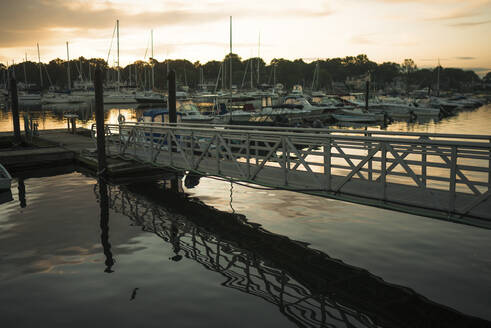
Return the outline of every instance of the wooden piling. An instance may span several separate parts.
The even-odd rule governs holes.
[[[98,176],[106,176],[106,168],[105,139],[104,115],[103,98],[103,94],[102,73],[99,67],[95,72],[94,82],[95,94],[95,114],[96,120],[97,142],[98,164]]]
[[[169,85],[168,98],[169,120],[169,123],[177,123],[176,101],[176,80],[175,71],[171,70],[168,75],[168,81]]]
[[[20,122],[19,121],[18,96],[17,91],[17,84],[16,80],[13,76],[10,80],[11,103],[12,114],[13,118],[14,140],[14,143],[19,144],[21,143]]]
[[[365,110],[368,110],[369,94],[369,86],[370,82],[368,81],[366,81],[365,99]]]

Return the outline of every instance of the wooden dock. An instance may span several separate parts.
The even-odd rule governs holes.
[[[11,148],[7,149],[0,149],[0,162],[10,170],[14,171],[20,171],[31,168],[36,168],[74,164],[80,165],[94,172],[97,172],[97,163],[96,148],[94,140],[90,135],[91,131],[86,129],[77,129],[78,134],[73,134],[64,129],[43,130],[39,131],[39,135],[32,138],[25,138],[24,147]],[[114,176],[129,174],[137,174],[143,172],[150,174],[153,172],[156,173],[163,170],[150,165],[116,158],[109,158],[107,168],[109,175]],[[13,134],[10,133],[1,133],[0,138],[7,138]]]

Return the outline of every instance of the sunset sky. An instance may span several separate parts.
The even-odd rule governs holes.
[[[439,57],[442,66],[472,69],[481,74],[491,69],[491,0],[308,0],[304,1],[292,0],[96,0],[0,0],[0,62],[21,62],[26,52],[29,60],[37,60],[36,43],[40,44],[42,61],[46,62],[57,57],[66,58],[65,42],[70,41],[70,57],[107,57],[116,18],[120,20],[120,54],[122,66],[144,57],[150,38],[150,29],[154,30],[155,58],[160,61],[169,58],[185,58],[189,60],[205,62],[211,59],[222,59],[228,51],[229,33],[229,16],[233,16],[233,51],[245,59],[258,54],[258,36],[261,32],[261,57],[268,62],[273,58],[303,58],[307,61],[319,58],[341,57],[363,53],[376,62],[390,61],[401,62],[406,58],[412,58],[420,68],[435,66]],[[116,53],[114,44],[110,59],[111,64]]]

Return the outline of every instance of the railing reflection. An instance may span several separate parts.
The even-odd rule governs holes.
[[[466,326],[470,324],[485,325],[490,323],[471,317],[432,302],[404,287],[392,285],[362,269],[349,266],[303,244],[269,232],[256,225],[247,222],[242,215],[221,212],[183,194],[172,192],[156,184],[108,186],[108,207],[129,217],[134,225],[141,226],[143,231],[151,232],[171,244],[175,255],[170,259],[177,262],[184,257],[196,261],[207,269],[221,274],[225,279],[222,285],[259,297],[277,306],[286,317],[300,327],[414,327],[423,324],[427,327],[453,325]]]

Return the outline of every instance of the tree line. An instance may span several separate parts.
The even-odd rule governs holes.
[[[281,83],[288,89],[297,84],[310,88],[331,91],[335,82],[344,83],[348,77],[361,78],[369,75],[374,88],[388,90],[398,81],[414,88],[435,88],[438,79],[441,90],[462,90],[483,82],[489,81],[491,77],[489,73],[482,81],[474,71],[440,67],[419,69],[411,59],[407,59],[402,63],[386,62],[379,64],[372,61],[364,54],[339,58],[321,59],[308,63],[300,59],[290,60],[282,58],[275,58],[267,65],[263,59],[257,57],[244,60],[235,54],[229,54],[221,61],[213,60],[203,64],[198,61],[193,63],[185,59],[158,61],[154,59],[147,61],[140,60],[119,69],[121,85],[130,85],[146,89],[152,88],[152,68],[153,66],[154,88],[167,89],[166,77],[169,69],[175,70],[178,83],[196,89],[203,82],[211,86],[221,88],[230,88],[230,62],[232,62],[232,84],[239,88],[255,88],[259,85]],[[52,86],[59,89],[68,89],[68,61],[57,58],[47,63],[37,63],[29,61],[13,65],[9,68],[18,81],[34,85],[39,89],[46,89]],[[117,68],[109,66],[105,60],[100,58],[88,59],[82,57],[69,61],[71,86],[78,80],[91,81],[96,67],[102,68],[105,83],[115,82],[117,78]],[[4,82],[8,73],[5,65],[0,64],[0,75]]]

